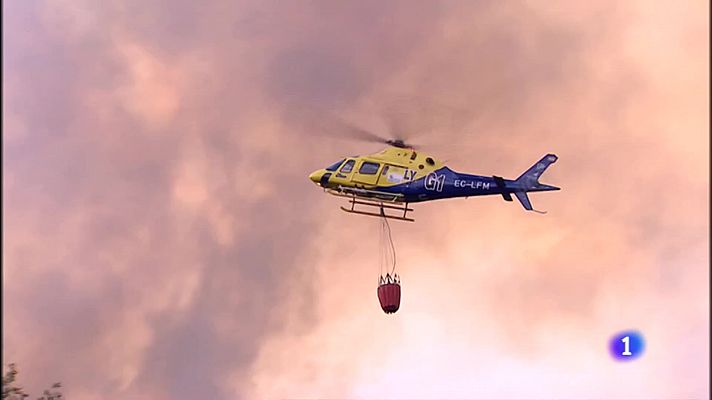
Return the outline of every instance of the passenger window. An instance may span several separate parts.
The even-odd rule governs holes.
[[[348,160],[342,167],[340,170],[340,172],[345,173],[349,173],[352,171],[355,161],[353,160]]]
[[[406,172],[404,168],[396,166],[390,166],[386,165],[383,170],[388,169],[388,172],[383,174],[386,178],[387,182],[392,183],[400,183],[407,179],[405,178]]]
[[[377,173],[380,166],[380,164],[376,163],[368,162],[364,162],[361,166],[359,170],[359,174],[373,175]]]

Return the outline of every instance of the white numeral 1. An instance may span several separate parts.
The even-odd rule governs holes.
[[[633,354],[630,351],[630,341],[629,336],[627,336],[621,339],[625,346],[624,350],[622,354],[624,356],[629,356]]]

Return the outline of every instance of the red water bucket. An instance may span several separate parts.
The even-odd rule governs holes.
[[[386,279],[381,278],[377,293],[381,307],[385,313],[389,314],[398,311],[400,305],[401,291],[399,280],[387,276]]]

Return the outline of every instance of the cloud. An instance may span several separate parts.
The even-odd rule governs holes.
[[[22,382],[33,392],[59,379],[71,398],[472,397],[695,397],[706,393],[708,364],[708,145],[708,39],[698,34],[709,26],[703,3],[683,8],[664,3],[535,4],[490,2],[351,2],[252,3],[248,2],[126,2],[101,5],[53,1],[7,4],[4,82],[4,288],[5,359],[19,363]],[[531,196],[536,207],[551,210],[545,217],[523,213],[517,205],[494,197],[418,204],[415,225],[393,225],[404,291],[403,306],[395,318],[381,314],[375,294],[378,221],[345,215],[306,179],[308,173],[348,154],[376,151],[377,145],[338,141],[339,132],[318,132],[321,112],[341,115],[379,131],[396,126],[458,170],[515,177],[548,151],[561,157],[542,179],[563,188],[561,192]],[[640,328],[649,342],[649,353],[627,369],[608,360],[604,343],[616,330]]]

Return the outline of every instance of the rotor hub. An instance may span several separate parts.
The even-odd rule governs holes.
[[[390,139],[392,140],[387,140],[387,144],[388,144],[395,147],[402,148],[409,148],[409,146],[407,146],[403,140],[399,139]]]

